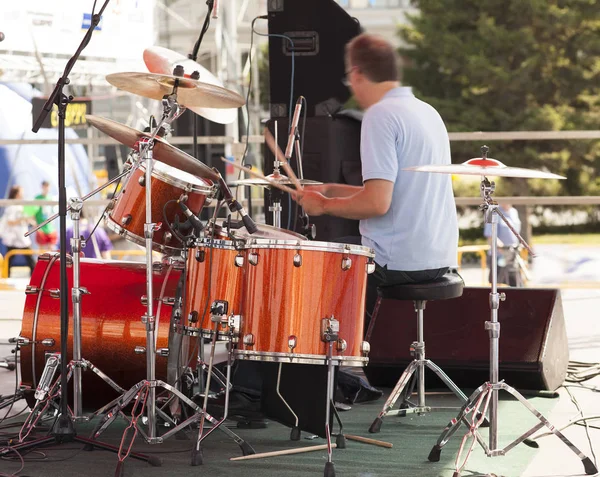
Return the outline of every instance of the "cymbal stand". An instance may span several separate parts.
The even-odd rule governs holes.
[[[530,248],[524,240],[513,228],[499,209],[499,204],[491,198],[496,185],[483,176],[480,187],[480,193],[484,203],[479,208],[484,211],[485,223],[491,224],[491,268],[490,321],[485,322],[485,328],[488,332],[490,343],[490,380],[477,388],[464,404],[456,418],[452,419],[440,436],[430,452],[428,459],[433,462],[439,461],[442,448],[463,423],[470,429],[464,437],[456,461],[456,470],[452,477],[459,477],[476,442],[481,446],[488,457],[503,456],[517,445],[545,426],[553,433],[573,452],[582,460],[586,474],[591,475],[598,473],[595,464],[584,454],[563,434],[556,428],[533,406],[517,391],[503,381],[499,381],[499,350],[500,324],[498,320],[499,303],[506,298],[504,293],[498,293],[497,284],[497,231],[498,216],[502,219],[523,245],[531,252]],[[501,389],[506,391],[519,401],[539,420],[537,424],[502,449],[498,448],[498,393]],[[483,422],[483,416],[489,407],[489,445],[484,440],[477,430]],[[468,437],[472,440],[464,462],[459,466],[459,460]],[[482,416],[478,417],[482,405],[483,408]]]
[[[154,140],[163,123],[171,121],[181,111],[177,102],[177,91],[178,85],[176,81],[172,93],[164,97],[162,101],[164,113],[156,128],[149,137],[140,139],[140,158],[146,162],[145,179],[145,189],[146,222],[144,226],[146,253],[146,313],[141,318],[146,328],[146,360],[147,372],[146,379],[141,381],[125,392],[113,409],[108,412],[97,427],[93,437],[96,438],[108,427],[131,401],[135,400],[128,425],[123,434],[118,454],[118,461],[115,473],[116,477],[122,476],[124,461],[130,454],[135,438],[139,432],[148,444],[158,444],[203,417],[216,424],[217,420],[205,412],[183,393],[173,386],[156,378],[156,324],[153,306],[153,290],[152,243],[156,224],[152,223],[152,205],[151,186],[153,158],[152,156]],[[160,387],[178,398],[196,412],[183,422],[177,424],[157,407],[155,390]],[[249,448],[246,442],[227,428],[222,426],[221,430],[239,444],[245,456]],[[157,419],[158,415],[174,427],[160,437],[157,433]],[[140,420],[145,412],[147,421],[147,431],[141,427]]]
[[[269,191],[271,203],[269,210],[273,215],[273,226],[281,229],[281,217],[282,207],[281,205],[282,191],[270,186]],[[277,153],[274,153],[274,164],[273,177],[278,178],[281,174],[280,169],[281,163],[278,158]],[[274,121],[274,126],[275,144],[278,145],[278,126],[277,121]]]

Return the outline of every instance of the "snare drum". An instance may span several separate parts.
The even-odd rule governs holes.
[[[360,246],[324,242],[251,239],[246,244],[246,278],[244,282],[243,307],[238,348],[235,352],[236,358],[241,359],[290,363],[325,364],[329,345],[326,341],[327,335],[337,335],[333,345],[333,361],[335,365],[362,366],[368,362],[369,344],[363,341],[363,332],[367,275],[374,270],[374,254],[371,249]]]
[[[245,252],[244,245],[250,237],[266,237],[294,239],[299,241],[306,240],[303,236],[290,231],[257,223],[258,231],[251,236],[244,227],[228,231],[224,220],[218,219],[214,228],[214,238],[205,237],[197,240],[187,259],[186,292],[184,311],[184,323],[176,328],[184,335],[212,337],[215,327],[209,312],[211,304],[216,300],[224,300],[228,302],[228,314],[235,329],[231,329],[228,323],[221,323],[218,327],[218,340],[229,340],[229,334],[239,332],[239,316],[241,312],[245,261]],[[210,225],[208,235],[212,234]]]
[[[146,290],[146,270],[144,263],[81,259],[81,283],[89,292],[81,301],[81,355],[126,390],[146,377],[146,355],[136,353],[136,347],[146,348],[146,327],[140,319],[146,312],[145,300]],[[45,365],[45,353],[60,353],[60,262],[58,254],[44,254],[39,258],[27,288],[21,335],[26,340],[21,349],[21,368],[22,384],[27,388],[35,390]],[[171,317],[176,289],[181,272],[171,265],[156,263],[153,278],[156,324],[156,349],[169,349],[168,357],[163,357],[165,353],[158,353],[156,360],[156,377],[173,384],[180,362],[183,367],[189,362],[189,356],[180,356],[181,342],[170,330]],[[83,406],[89,409],[101,407],[117,396],[116,392],[90,369],[83,373]],[[70,325],[68,344],[69,360],[72,356],[73,329]],[[70,288],[72,285],[72,271],[69,257],[67,273]],[[72,317],[72,301],[69,299],[69,312]],[[65,292],[71,295],[69,287]],[[188,347],[194,349],[195,343]]]
[[[184,195],[188,196],[186,205],[196,215],[202,210],[204,206],[209,204],[216,190],[211,182],[204,180],[155,160],[152,170],[151,193],[151,218],[153,223],[160,224],[153,237],[153,249],[165,253],[173,254],[179,251],[183,247],[180,241],[172,235],[165,221],[165,217],[171,224],[175,219],[176,213],[182,213],[176,202]],[[144,225],[146,221],[145,180],[145,164],[141,164],[138,168],[132,170],[125,185],[113,203],[112,209],[107,212],[106,219],[106,224],[109,229],[123,236],[128,240],[141,246],[145,246]]]

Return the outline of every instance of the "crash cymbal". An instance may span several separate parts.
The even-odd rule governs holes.
[[[264,179],[258,178],[249,178],[230,182],[228,185],[233,187],[240,186],[254,186],[271,187],[270,183]],[[288,177],[284,175],[280,175],[276,178],[273,174],[266,177],[283,185],[295,185]],[[323,184],[322,182],[306,179],[299,179],[300,185],[319,185]]]
[[[170,76],[177,65],[181,65],[184,69],[184,77],[189,78],[191,74],[196,71],[199,73],[199,81],[212,85],[223,87],[222,82],[208,70],[198,63],[177,52],[158,46],[153,46],[143,51],[143,58],[146,66],[151,73],[165,74]],[[237,113],[237,109],[233,108],[225,108],[219,109],[191,106],[187,106],[191,111],[211,121],[222,124],[230,124],[236,119]]]
[[[157,137],[155,140],[153,151],[153,158],[170,166],[198,177],[216,181],[220,178],[213,170],[206,165],[162,139]],[[150,137],[150,134],[142,132],[130,127],[108,119],[97,116],[90,115],[86,115],[87,122],[96,128],[129,148],[133,148],[138,141],[143,137]]]
[[[480,157],[471,159],[461,164],[437,165],[430,165],[416,166],[402,169],[409,171],[427,172],[464,175],[495,176],[503,177],[524,178],[557,179],[565,179],[565,177],[555,174],[542,171],[513,167],[509,167],[497,160],[489,158],[481,158]]]
[[[108,82],[119,89],[133,93],[137,95],[157,100],[161,100],[166,95],[170,94],[176,81],[178,81],[177,100],[180,105],[188,107],[235,108],[242,106],[245,102],[243,97],[234,92],[218,86],[187,78],[163,74],[137,72],[112,73],[105,77]]]

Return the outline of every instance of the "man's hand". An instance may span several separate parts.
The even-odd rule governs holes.
[[[310,216],[319,216],[325,214],[325,203],[328,199],[319,192],[312,190],[305,189],[302,191],[298,191],[296,194],[295,200],[300,204],[306,213]]]

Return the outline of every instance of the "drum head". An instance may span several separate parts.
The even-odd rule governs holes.
[[[198,177],[159,161],[154,161],[152,168],[152,174],[155,176],[165,180],[168,184],[179,186],[186,189],[186,186],[191,186],[197,189],[202,189],[210,187],[210,183]],[[145,171],[145,166],[143,163],[140,167]]]
[[[290,230],[279,228],[264,224],[257,224],[258,230],[254,234],[250,234],[245,227],[232,230],[232,235],[239,240],[246,240],[254,238],[259,239],[285,240],[294,241],[309,241],[306,237]],[[226,231],[226,223],[225,219],[216,219],[217,229],[220,232],[215,236],[227,236]]]

